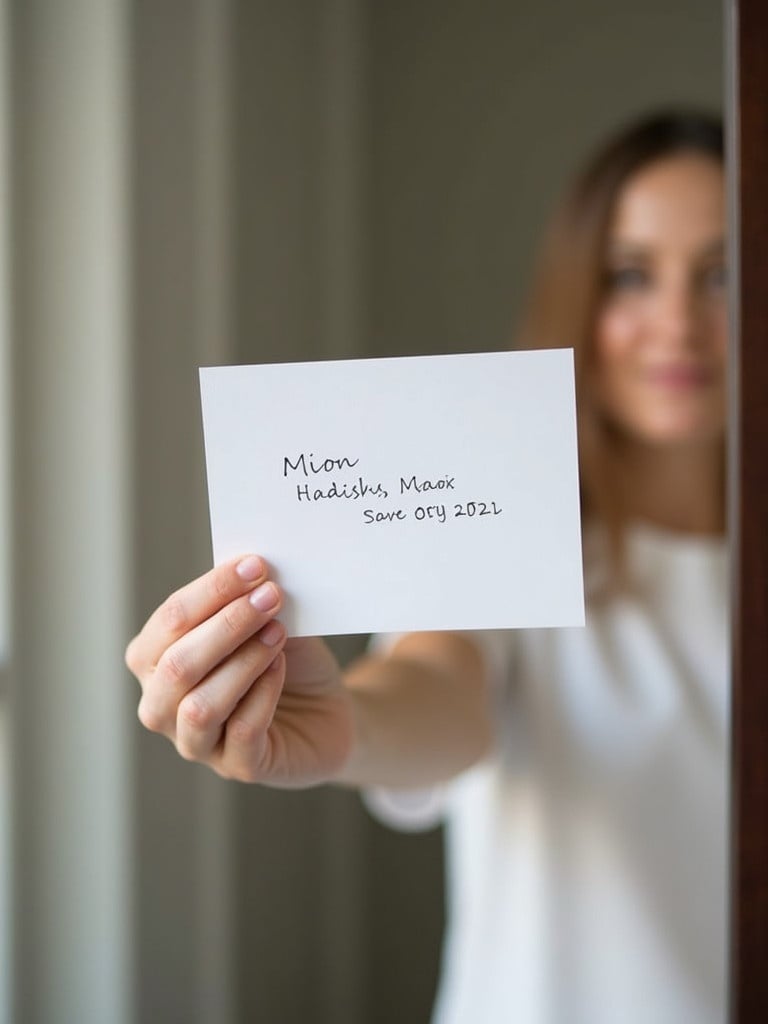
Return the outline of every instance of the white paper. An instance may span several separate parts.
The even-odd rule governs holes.
[[[572,349],[202,368],[200,374],[214,563],[253,551],[265,558],[286,595],[281,618],[291,636],[384,632],[584,625],[584,611]]]

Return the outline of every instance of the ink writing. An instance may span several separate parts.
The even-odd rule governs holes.
[[[299,501],[320,501],[326,499],[340,498],[357,500],[368,495],[385,499],[388,497],[388,491],[379,482],[374,486],[368,485],[362,477],[358,477],[354,483],[344,483],[340,485],[334,480],[328,489],[315,488],[310,490],[310,485],[296,485],[297,497]]]
[[[412,489],[419,493],[424,491],[435,490],[454,490],[454,477],[446,476],[436,481],[432,481],[427,479],[418,481],[415,475],[406,481],[402,476],[400,479],[400,493],[402,494]]]
[[[318,456],[312,451],[282,457],[282,478],[298,476],[308,482],[292,481],[298,503],[307,504],[340,501],[359,501],[365,498],[386,502],[390,495],[389,485],[381,481],[371,481],[362,475],[348,476],[348,471],[360,465],[360,457],[348,455]],[[468,520],[499,516],[504,512],[497,501],[487,497],[482,500],[474,496],[469,500],[447,504],[442,503],[411,505],[406,501],[422,494],[427,501],[436,492],[457,491],[456,478],[447,472],[435,476],[399,475],[399,496],[405,496],[406,507],[367,507],[362,510],[362,520],[365,525],[383,525],[411,520],[417,523],[445,524],[450,520]]]
[[[314,452],[310,452],[308,457],[304,452],[300,454],[294,463],[286,456],[283,460],[283,476],[287,477],[289,472],[302,472],[305,477],[309,477],[310,473],[317,474],[324,472],[332,472],[354,467],[359,463],[359,459],[352,460],[347,457],[337,458],[327,458],[315,462]]]

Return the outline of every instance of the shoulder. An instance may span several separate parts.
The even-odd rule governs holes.
[[[613,570],[611,545],[606,528],[594,522],[585,526],[583,533],[583,552],[585,599],[595,610],[628,599],[653,602],[664,594],[699,586],[708,591],[724,591],[727,585],[727,539],[722,535],[703,535],[671,530],[643,521],[629,521],[621,530],[622,573],[617,575]]]

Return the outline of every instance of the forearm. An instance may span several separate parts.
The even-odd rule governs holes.
[[[343,677],[353,704],[354,738],[351,754],[337,781],[354,786],[378,785],[396,788],[417,788],[448,779],[475,762],[490,749],[491,736],[487,683],[479,651],[465,639],[451,634],[411,634],[401,639],[389,656],[368,656],[351,665]]]

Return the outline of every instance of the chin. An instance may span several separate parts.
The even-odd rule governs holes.
[[[622,404],[615,403],[611,414],[606,417],[607,424],[627,441],[654,446],[684,446],[710,445],[721,440],[725,433],[725,411],[722,403],[696,401],[654,402],[631,400],[626,396]]]
[[[666,446],[695,447],[701,445],[710,445],[723,439],[724,431],[722,423],[715,423],[710,420],[676,418],[671,417],[660,421],[645,424],[642,428],[636,429],[632,432],[636,439],[653,445]]]

